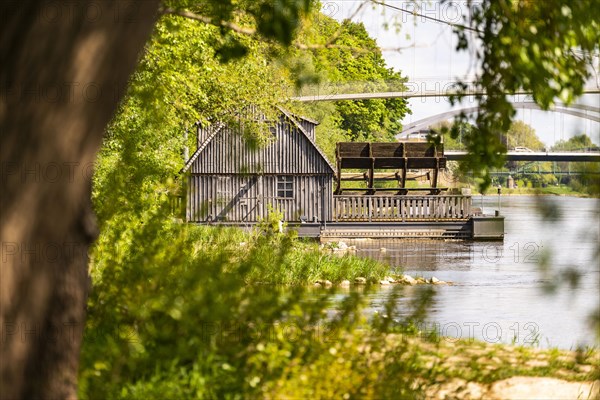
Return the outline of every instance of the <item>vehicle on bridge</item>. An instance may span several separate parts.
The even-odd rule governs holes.
[[[518,152],[528,152],[533,153],[534,151],[526,147],[518,146],[514,148],[513,151]]]

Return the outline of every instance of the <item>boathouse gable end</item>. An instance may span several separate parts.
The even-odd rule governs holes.
[[[198,154],[191,156],[194,160],[191,164],[184,167],[183,172],[188,171],[193,174],[330,174],[334,173],[332,166],[310,138],[303,126],[282,115],[278,122],[272,129],[273,137],[269,144],[263,147],[252,146],[244,139],[242,134],[228,126],[224,126],[220,129],[216,129],[216,134],[209,135],[207,141],[200,146]]]
[[[205,138],[181,172],[189,172],[188,181],[186,220],[193,222],[224,222],[241,224],[257,222],[266,216],[270,207],[281,211],[286,221],[294,222],[307,221],[326,221],[332,219],[332,183],[334,170],[310,136],[311,126],[314,133],[314,121],[300,119],[281,109],[281,115],[271,128],[273,139],[264,147],[251,146],[243,137],[240,128],[223,125],[207,130]]]

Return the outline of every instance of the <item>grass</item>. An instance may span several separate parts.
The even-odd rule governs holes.
[[[541,349],[525,346],[512,346],[500,344],[491,344],[476,340],[458,340],[432,335],[425,336],[400,334],[391,342],[407,341],[411,344],[408,349],[417,353],[423,373],[429,372],[430,366],[435,365],[435,374],[430,378],[433,382],[455,378],[459,378],[472,382],[489,383],[515,376],[548,377],[553,377],[571,381],[585,381],[596,380],[600,378],[600,354],[596,348],[579,349],[575,351],[566,351],[555,348],[549,349]]]
[[[443,384],[458,380],[476,383],[485,390],[488,384],[515,376],[551,377],[572,381],[587,381],[598,379],[598,350],[590,350],[579,353],[563,351],[557,349],[543,350],[531,348],[500,345],[470,340],[451,340],[433,335],[425,338],[411,332],[381,334],[373,331],[369,333],[363,331],[348,337],[341,337],[331,345],[331,350],[314,365],[299,365],[297,370],[284,381],[278,382],[277,389],[270,393],[272,398],[343,397],[346,392],[362,398],[427,398],[436,397],[436,390]]]
[[[375,283],[389,275],[391,270],[390,266],[372,259],[356,257],[350,254],[338,255],[320,248],[318,243],[294,238],[292,234],[267,233],[257,230],[249,234],[237,228],[219,228],[198,226],[193,228],[202,232],[196,246],[204,252],[212,248],[226,251],[239,261],[247,263],[248,267],[245,271],[244,279],[247,284],[300,285],[312,284],[319,280],[330,280],[334,285],[344,280],[352,281],[358,277],[365,277],[369,283]]]

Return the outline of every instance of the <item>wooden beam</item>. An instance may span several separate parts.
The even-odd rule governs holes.
[[[337,175],[336,184],[336,188],[334,192],[334,193],[339,194],[341,194],[341,172],[342,168],[341,163],[341,158],[339,155],[339,149],[340,143],[336,143],[336,162],[337,166],[336,177]]]
[[[379,169],[400,169],[405,167],[405,159],[400,157],[379,157],[374,159],[374,168]]]
[[[340,164],[341,168],[346,169],[350,168],[351,169],[367,169],[371,167],[372,163],[372,159],[369,157],[340,157]]]
[[[401,187],[404,188],[406,187],[407,170],[408,162],[406,156],[404,159],[404,167],[402,170],[402,176]]]
[[[371,158],[371,164],[370,168],[368,172],[368,186],[371,190],[371,194],[372,192],[373,187],[374,179],[375,159],[373,157],[372,150],[372,146],[373,145],[369,144],[369,155]]]

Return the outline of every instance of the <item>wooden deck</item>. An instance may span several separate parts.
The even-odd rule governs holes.
[[[453,195],[399,196],[391,196],[333,195],[333,222],[399,222],[422,221],[462,221],[467,220],[472,216],[471,203],[471,196]]]
[[[473,238],[473,230],[471,220],[454,220],[456,221],[436,222],[425,221],[417,222],[339,222],[330,223],[320,231],[320,242],[326,242],[337,241],[345,239],[417,239],[468,240]]]

